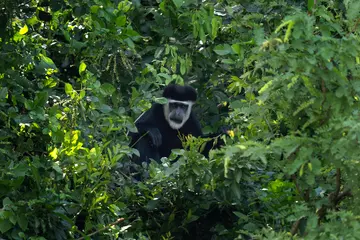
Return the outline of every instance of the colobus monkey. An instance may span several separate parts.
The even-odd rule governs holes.
[[[135,122],[135,124],[138,130],[138,133],[131,133],[132,140],[131,145],[140,152],[140,158],[133,160],[137,163],[148,162],[150,158],[159,161],[161,157],[168,157],[170,154],[172,149],[178,149],[182,148],[182,144],[178,134],[187,136],[191,134],[195,137],[203,136],[200,124],[192,111],[192,105],[196,102],[197,96],[195,89],[189,86],[182,86],[174,84],[170,84],[164,90],[162,96],[168,99],[168,103],[163,105],[157,103],[153,104],[152,108],[142,114]],[[211,144],[207,144],[205,148],[204,155],[207,155],[211,148]]]

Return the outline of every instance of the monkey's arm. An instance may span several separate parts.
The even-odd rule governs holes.
[[[138,141],[140,137],[146,137],[147,134],[150,138],[152,143],[155,147],[159,147],[162,143],[162,136],[159,130],[156,126],[156,121],[155,121],[158,116],[157,115],[157,111],[156,107],[158,106],[153,106],[152,108],[142,114],[135,122],[136,128],[137,126],[138,133],[131,133],[130,135],[133,139],[132,143],[134,143]]]

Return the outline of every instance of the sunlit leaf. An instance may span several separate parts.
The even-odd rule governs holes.
[[[55,161],[58,157],[58,153],[59,153],[57,148],[55,148],[49,153],[49,157],[50,155]]]
[[[20,34],[23,35],[27,33],[28,31],[28,26],[25,24],[19,31]]]
[[[86,69],[87,65],[82,61],[79,67],[79,74],[81,75]]]
[[[65,93],[69,95],[71,95],[72,91],[73,93],[73,88],[71,84],[67,83],[65,83]]]

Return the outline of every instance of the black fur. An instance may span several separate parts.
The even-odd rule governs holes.
[[[195,89],[190,86],[182,86],[174,84],[170,84],[164,89],[163,93],[163,97],[170,99],[181,101],[191,101],[195,102],[197,98],[197,94]]]
[[[203,136],[200,124],[193,112],[192,111],[189,118],[186,122],[180,129],[176,130],[172,129],[165,118],[163,109],[163,105],[156,103],[137,120],[135,124],[138,130],[138,133],[129,133],[132,138],[131,146],[137,149],[140,153],[140,158],[134,157],[133,160],[135,163],[140,164],[143,162],[149,162],[150,158],[159,161],[161,157],[169,157],[172,149],[182,149],[182,143],[178,135],[191,135],[195,137],[212,137],[219,134],[215,134],[207,136]],[[196,90],[189,86],[169,85],[164,89],[163,96],[167,98],[182,101],[196,101]],[[213,140],[207,143],[203,153],[207,157],[209,152],[213,147]],[[215,148],[224,144],[221,140],[216,144]]]
[[[151,158],[157,157],[153,160],[158,160],[162,157],[168,157],[170,154],[172,149],[178,149],[182,148],[182,143],[178,136],[179,134],[184,135],[188,135],[190,134],[196,137],[202,136],[202,133],[200,124],[192,112],[187,122],[178,130],[175,130],[170,127],[164,116],[163,105],[155,103],[150,110],[144,113],[140,119],[135,123],[139,133],[131,134],[132,138],[131,146],[139,150],[141,156],[138,163],[144,162],[144,161],[148,162],[150,157]],[[161,138],[161,144],[157,146],[153,143],[153,138]],[[161,135],[157,136],[159,132]]]

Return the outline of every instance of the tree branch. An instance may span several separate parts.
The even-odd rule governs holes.
[[[107,229],[108,229],[113,226],[119,223],[124,221],[126,219],[122,218],[120,218],[115,221],[116,222],[111,223],[103,228],[98,230],[83,237],[76,239],[79,240],[83,240],[87,237],[90,237]]]
[[[347,190],[343,192],[338,195],[335,201],[335,205],[337,205],[347,197],[352,197],[353,195],[350,189]]]
[[[291,235],[295,235],[298,231],[300,225],[301,219],[301,218],[295,222],[292,226],[291,231],[290,230]]]
[[[334,195],[335,195],[335,199],[337,198],[340,192],[341,182],[341,173],[340,168],[337,168],[336,171],[336,189]]]

